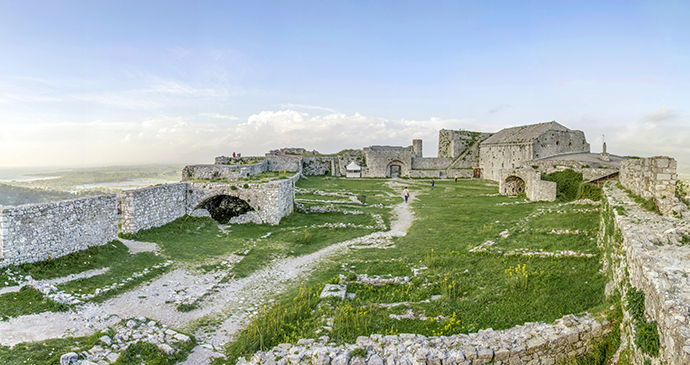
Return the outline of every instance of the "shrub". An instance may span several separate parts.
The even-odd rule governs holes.
[[[582,182],[582,174],[571,169],[565,169],[567,170],[542,175],[542,180],[552,181],[557,183],[557,199],[562,202],[568,202],[576,199],[579,187]]]
[[[654,357],[658,356],[659,346],[659,338],[656,321],[648,322],[644,314],[645,308],[645,295],[643,291],[632,287],[628,289],[626,297],[628,302],[626,308],[634,321],[635,335],[635,345],[644,353]]]
[[[244,185],[243,183],[243,188],[245,189],[249,188],[249,186],[246,182]]]
[[[602,198],[602,189],[594,184],[586,183],[581,183],[578,189],[576,198],[577,200],[584,199],[589,199],[595,201],[600,201]]]
[[[313,234],[309,232],[305,229],[303,232],[303,234],[298,237],[297,242],[298,243],[302,244],[307,245],[311,244],[313,240]]]

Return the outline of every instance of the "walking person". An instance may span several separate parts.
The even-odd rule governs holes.
[[[403,195],[405,200],[405,203],[408,203],[408,199],[410,194],[409,195],[409,191],[407,187],[405,187],[403,191]]]
[[[457,184],[458,177],[459,176],[455,175],[455,179],[454,179]]]
[[[435,183],[433,178],[431,181],[431,189],[433,192],[434,188]]]

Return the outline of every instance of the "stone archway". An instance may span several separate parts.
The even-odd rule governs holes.
[[[515,175],[511,175],[506,178],[504,188],[505,186],[505,195],[518,195],[526,193],[526,185],[525,181],[521,178]]]
[[[398,160],[394,160],[389,163],[386,168],[386,177],[390,177],[393,178],[403,176],[407,176],[407,170],[406,165],[402,162]]]
[[[214,220],[222,224],[226,224],[231,218],[241,215],[254,210],[246,201],[237,197],[228,195],[221,194],[208,198],[199,204],[195,209],[206,209]]]

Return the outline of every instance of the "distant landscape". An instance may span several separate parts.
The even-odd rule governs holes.
[[[128,189],[180,180],[182,165],[136,165],[132,166],[111,166],[69,169],[26,173],[19,179],[0,183],[0,205],[17,205],[71,199],[83,196],[90,196],[102,194],[115,193]],[[33,180],[29,178],[38,178]]]

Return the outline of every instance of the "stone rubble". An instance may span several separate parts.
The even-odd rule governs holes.
[[[115,363],[123,352],[133,344],[139,342],[147,342],[155,345],[165,353],[172,354],[177,351],[179,344],[193,341],[189,336],[171,329],[155,321],[149,320],[144,317],[139,317],[121,321],[105,330],[105,332],[114,333],[112,336],[104,335],[99,339],[99,344],[86,351],[77,352],[70,352],[62,355],[60,361],[60,365],[74,365],[107,364]]]

